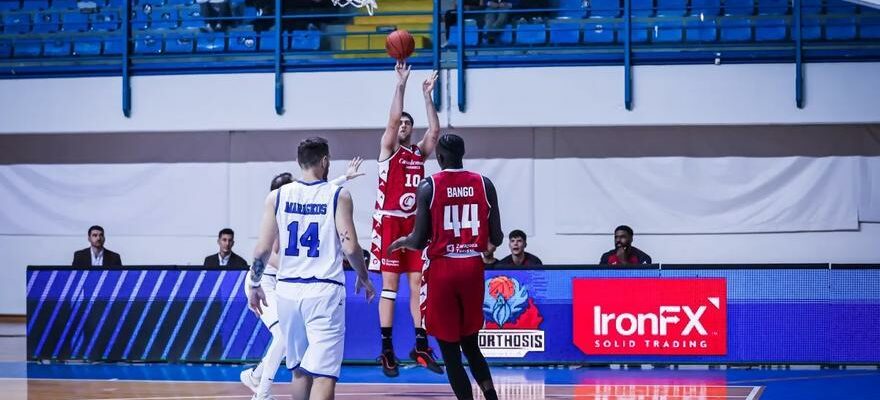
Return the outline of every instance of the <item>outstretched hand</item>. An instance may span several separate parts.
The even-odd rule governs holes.
[[[398,61],[395,66],[395,71],[398,77],[399,82],[403,84],[407,82],[410,73],[411,67],[404,61]]]
[[[438,71],[433,71],[433,73],[424,81],[422,85],[423,93],[426,97],[428,96],[432,96],[435,84],[438,78]]]
[[[355,157],[350,161],[347,169],[345,175],[347,180],[351,180],[358,177],[365,175],[365,172],[359,172],[359,169],[363,161],[362,157]]]

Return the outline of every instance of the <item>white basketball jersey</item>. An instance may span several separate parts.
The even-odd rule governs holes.
[[[277,277],[278,281],[293,282],[327,282],[344,284],[344,276],[342,264],[343,256],[335,222],[336,204],[341,187],[322,181],[311,183],[296,181],[279,188],[276,203],[276,219],[279,230],[279,263]]]

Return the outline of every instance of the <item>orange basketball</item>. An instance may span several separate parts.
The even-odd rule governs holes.
[[[389,56],[400,61],[404,60],[412,55],[415,49],[414,37],[407,30],[396,30],[389,34],[386,39],[386,49]]]
[[[501,297],[504,299],[509,299],[513,295],[514,289],[514,285],[512,281],[508,278],[504,276],[500,276],[493,279],[489,282],[489,294],[494,297]]]

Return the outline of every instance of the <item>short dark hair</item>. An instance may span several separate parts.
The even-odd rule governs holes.
[[[303,168],[309,168],[318,164],[322,158],[329,155],[329,146],[326,139],[319,137],[312,137],[304,140],[299,144],[297,157],[299,165]]]
[[[218,239],[224,235],[230,235],[234,237],[234,232],[232,229],[228,228],[221,229],[218,235]]]
[[[292,174],[288,172],[284,172],[274,177],[271,183],[270,187],[270,191],[275,190],[287,184],[292,182],[293,180]]]
[[[517,229],[510,232],[508,237],[510,241],[511,240],[515,238],[520,238],[524,241],[527,241],[527,236],[524,231]]]
[[[625,232],[629,233],[630,237],[634,235],[632,228],[626,225],[621,225],[617,227],[616,227],[614,231],[614,232],[621,231],[625,231]]]
[[[412,124],[414,125],[414,119],[410,113],[403,111],[401,115],[401,117],[405,117],[409,119]]]
[[[443,134],[438,141],[438,148],[446,154],[456,159],[461,159],[465,153],[465,144],[463,138],[455,134]]]
[[[98,225],[94,225],[90,227],[87,232],[87,235],[90,235],[93,230],[97,230],[101,232],[102,233],[104,233],[104,228]]]

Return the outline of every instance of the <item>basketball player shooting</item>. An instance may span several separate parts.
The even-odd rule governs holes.
[[[376,206],[373,221],[370,268],[374,272],[381,271],[383,283],[379,305],[382,351],[378,359],[386,376],[395,377],[399,375],[398,361],[393,348],[392,333],[394,310],[401,274],[406,274],[409,284],[409,305],[415,329],[416,343],[409,356],[412,360],[434,372],[442,374],[443,370],[436,362],[432,349],[428,346],[427,335],[423,328],[419,300],[416,290],[420,285],[423,264],[420,251],[404,250],[390,254],[384,251],[393,241],[411,232],[415,221],[416,191],[424,175],[424,162],[434,150],[439,136],[439,120],[435,110],[432,95],[437,76],[436,71],[422,83],[422,89],[429,126],[423,137],[416,145],[412,145],[413,116],[403,111],[405,89],[411,68],[403,62],[397,62],[395,69],[397,81],[386,130],[381,137],[379,164],[379,183]]]
[[[240,381],[254,393],[251,400],[268,400],[272,399],[270,392],[276,373],[286,349],[286,341],[278,323],[277,304],[275,294],[277,283],[276,279],[279,262],[279,245],[277,240],[273,246],[272,253],[264,271],[260,287],[264,290],[268,306],[262,308],[262,314],[258,316],[271,334],[270,342],[262,359],[255,367],[243,370],[240,374]],[[348,181],[363,175],[359,170],[363,161],[360,157],[356,157],[349,162],[346,173],[329,182],[340,187]],[[292,173],[284,172],[273,178],[270,185],[270,192],[275,190],[294,181]],[[250,290],[250,271],[245,282],[245,294]]]
[[[333,398],[343,359],[345,324],[345,292],[342,259],[344,254],[357,274],[355,293],[363,289],[368,301],[372,301],[375,294],[367,272],[362,250],[358,242],[352,215],[353,205],[351,196],[347,190],[326,181],[330,165],[329,146],[324,138],[309,138],[300,143],[296,157],[302,170],[302,178],[272,191],[265,199],[259,234],[249,280],[248,307],[259,315],[263,315],[263,307],[268,305],[261,281],[273,246],[277,239],[279,246],[276,296],[279,324],[283,336],[286,340],[286,362],[294,377],[292,388],[294,399],[324,400]]]
[[[498,400],[488,365],[478,346],[478,332],[483,327],[484,266],[481,255],[502,243],[503,238],[496,192],[492,182],[479,174],[463,170],[464,140],[457,135],[447,134],[441,137],[437,149],[437,158],[442,170],[421,182],[418,189],[416,219],[412,233],[395,241],[388,249],[389,254],[401,249],[426,249],[427,261],[424,269],[425,285],[423,289],[426,303],[425,324],[428,333],[437,339],[446,365],[446,373],[457,399],[473,399],[471,385],[463,366],[461,357],[462,351],[467,358],[472,375],[487,400]]]

